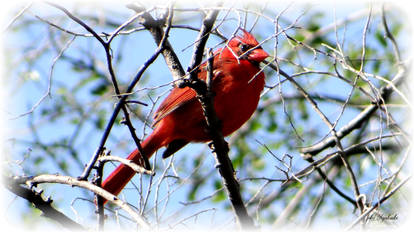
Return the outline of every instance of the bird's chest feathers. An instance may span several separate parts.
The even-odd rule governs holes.
[[[231,99],[240,100],[244,98],[243,96],[247,96],[252,97],[260,94],[263,89],[264,85],[264,77],[263,72],[259,74],[260,70],[254,67],[249,66],[245,64],[241,64],[229,68],[225,67],[221,70],[218,69],[214,71],[216,77],[213,82],[213,90],[216,95],[215,95],[218,100]]]
[[[233,69],[232,72],[219,74],[222,76],[217,76],[218,78],[213,81],[213,90],[215,94],[214,101],[215,108],[219,118],[227,118],[223,123],[223,128],[226,132],[226,127],[229,132],[239,127],[252,115],[256,108],[260,98],[260,94],[264,87],[264,74],[262,73],[258,74],[259,70],[257,69],[249,69],[245,70],[239,69]]]

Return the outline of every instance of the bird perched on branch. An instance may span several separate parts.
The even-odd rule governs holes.
[[[265,83],[265,76],[258,64],[269,56],[262,48],[254,37],[249,32],[242,30],[243,34],[232,38],[226,46],[214,52],[213,69],[213,76],[211,84],[211,89],[214,95],[214,108],[217,116],[221,122],[221,129],[224,136],[229,135],[241,127],[252,115],[256,109]],[[126,158],[140,165],[144,165],[142,155],[149,159],[159,148],[166,147],[162,158],[167,158],[189,143],[194,142],[206,142],[211,140],[207,128],[206,120],[200,102],[196,97],[196,93],[191,87],[180,88],[176,86],[160,105],[154,115],[154,130],[142,143],[142,154],[136,149]],[[133,177],[135,173],[132,169],[122,163],[103,182],[102,187],[116,196]],[[198,78],[205,81],[207,77],[207,63],[203,63],[198,70]]]

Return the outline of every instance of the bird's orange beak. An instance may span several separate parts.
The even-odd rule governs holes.
[[[268,57],[269,57],[269,54],[266,52],[260,47],[257,48],[249,52],[248,57],[248,59],[257,62],[261,62]]]

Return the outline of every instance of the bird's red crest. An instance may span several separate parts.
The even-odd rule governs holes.
[[[258,43],[254,36],[252,34],[245,30],[241,28],[238,30],[242,31],[242,35],[234,37],[234,38],[230,40],[229,45],[231,47],[238,46],[236,45],[240,43],[238,42],[241,42],[245,44],[250,44],[248,45],[254,46],[258,45]]]

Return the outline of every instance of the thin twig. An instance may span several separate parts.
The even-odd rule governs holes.
[[[57,62],[63,55],[64,53],[76,39],[76,35],[69,40],[59,52],[53,60],[50,69],[48,79],[48,86],[45,92],[44,93],[36,103],[32,106],[30,110],[15,117],[11,118],[11,120],[17,119],[21,117],[25,116],[34,112],[47,97],[51,97],[52,85],[54,69]]]
[[[322,192],[316,201],[314,206],[312,210],[309,215],[308,219],[306,221],[305,228],[309,228],[313,222],[315,218],[316,213],[318,212],[321,207],[320,206],[324,203],[323,199],[324,201],[326,190],[326,183],[323,183],[323,188]]]
[[[129,95],[125,94],[127,95],[122,95],[115,108],[105,130],[97,150],[93,156],[82,174],[79,178],[82,179],[86,179],[89,175],[92,168],[98,158],[99,154],[103,149],[112,127],[115,122],[117,116]],[[134,77],[132,81],[127,88],[126,92],[131,92],[142,76],[146,70],[156,59],[160,55],[164,49],[164,45],[168,36],[167,30],[166,30],[156,50],[152,56],[140,67],[137,73]]]
[[[137,173],[140,173],[149,175],[154,176],[155,174],[155,172],[146,169],[132,161],[127,159],[110,155],[112,156],[102,156],[97,160],[101,162],[105,162],[114,161],[119,162],[127,166],[132,169]]]
[[[387,195],[386,195],[368,209],[362,214],[352,223],[344,230],[350,230],[362,220],[369,214],[374,210],[377,208],[387,200],[399,190],[411,177],[412,176],[409,176],[402,181],[390,191],[389,191]]]
[[[382,21],[384,28],[385,32],[385,36],[390,39],[391,42],[393,46],[394,51],[394,55],[397,61],[398,66],[399,65],[403,64],[401,62],[401,55],[399,50],[398,45],[392,33],[390,32],[386,18],[385,5],[386,4],[383,4],[382,9]]]
[[[293,212],[300,204],[302,199],[309,190],[313,187],[315,180],[316,179],[313,179],[309,181],[304,185],[303,184],[299,190],[298,190],[294,196],[289,202],[287,205],[279,215],[275,221],[274,221],[273,225],[277,227],[282,226],[287,223],[287,222],[289,218]]]
[[[63,12],[70,18],[77,23],[83,27],[95,37],[101,44],[105,44],[105,41],[90,27],[81,20],[73,15],[68,10],[61,6],[52,2],[50,2],[46,1],[46,3],[62,11]]]
[[[13,23],[22,15],[32,6],[33,2],[32,0],[31,2],[30,2],[14,16],[10,21],[5,27],[2,31],[3,33],[10,28]]]
[[[133,10],[138,13],[144,12],[140,17],[142,25],[150,32],[158,46],[161,42],[163,40],[164,48],[162,51],[162,54],[167,65],[172,75],[174,80],[178,80],[185,76],[185,72],[172,46],[167,39],[163,39],[163,32],[162,27],[163,22],[159,20],[155,20],[145,9],[145,7],[134,4],[128,4],[127,7]],[[167,6],[170,7],[172,6]]]
[[[293,78],[288,75],[284,75],[295,87],[305,98],[310,103],[312,107],[317,113],[325,124],[329,127],[331,135],[332,133],[333,142],[338,148],[340,156],[347,171],[349,176],[350,176],[352,185],[354,189],[355,197],[356,199],[360,199],[359,196],[360,195],[358,185],[354,174],[350,165],[347,160],[343,155],[343,147],[337,132],[333,125],[324,113],[319,109],[318,105],[302,87]],[[275,70],[283,75],[280,71],[280,69],[277,65],[273,66]],[[358,206],[362,214],[363,209],[363,205],[358,202]],[[322,172],[319,168],[318,171],[321,175]],[[313,160],[308,160],[311,162]],[[337,187],[333,188],[334,189]]]

